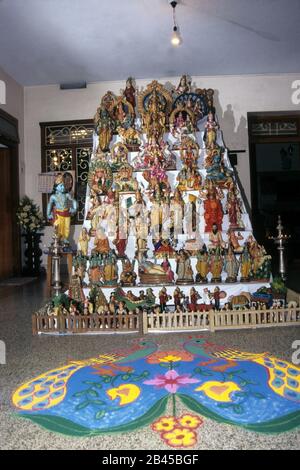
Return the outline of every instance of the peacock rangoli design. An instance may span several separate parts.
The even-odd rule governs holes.
[[[270,433],[288,431],[300,425],[300,368],[265,352],[257,354],[244,352],[216,345],[201,337],[194,337],[183,343],[182,348],[164,351],[158,350],[157,344],[151,341],[141,341],[133,344],[132,350],[109,354],[104,354],[94,358],[71,362],[65,366],[49,371],[22,385],[13,393],[12,401],[20,416],[31,420],[49,430],[78,437],[129,431],[148,425],[171,447],[190,448],[196,446],[199,430],[205,418],[233,425],[241,426],[252,431]],[[178,415],[178,402],[183,403],[186,413]]]

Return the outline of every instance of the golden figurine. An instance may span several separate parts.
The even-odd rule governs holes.
[[[209,259],[207,250],[205,245],[204,245],[201,250],[198,251],[197,256],[196,270],[197,270],[196,278],[196,282],[203,283],[207,283],[207,276],[209,272]]]
[[[88,246],[90,238],[87,230],[85,227],[83,227],[80,233],[79,240],[78,238],[77,251],[80,253],[84,256],[87,256],[88,254]]]
[[[100,149],[104,152],[109,150],[109,145],[112,139],[114,130],[115,130],[116,126],[115,120],[112,114],[112,109],[115,103],[116,97],[112,92],[107,92],[103,97],[100,105],[98,109],[94,118],[95,126],[97,132],[99,137],[99,145]]]
[[[162,138],[168,124],[168,117],[170,113],[172,105],[172,97],[168,90],[156,81],[154,81],[149,84],[144,92],[139,95],[138,102],[138,109],[142,118],[142,126],[143,130],[146,134],[148,139],[151,137],[158,141]]]

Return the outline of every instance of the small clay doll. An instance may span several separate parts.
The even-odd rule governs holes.
[[[166,310],[166,306],[169,299],[170,301],[171,297],[171,296],[167,294],[167,292],[166,287],[162,287],[162,288],[159,292],[159,293],[160,311],[163,312]]]
[[[78,241],[77,248],[78,252],[82,254],[83,256],[87,256],[88,252],[88,244],[90,239],[87,229],[84,227],[83,227],[80,233],[80,235]]]
[[[202,298],[201,297],[200,294],[196,291],[195,287],[192,287],[190,290],[190,303],[189,307],[190,311],[196,312],[197,310],[197,301]]]
[[[231,246],[229,246],[227,252],[224,257],[224,270],[226,271],[227,275],[226,282],[236,282],[239,269],[239,262],[238,262]]]
[[[174,291],[173,296],[175,308],[176,311],[178,308],[181,309],[181,306],[182,300],[184,296],[183,292],[178,288],[180,287],[176,287]]]

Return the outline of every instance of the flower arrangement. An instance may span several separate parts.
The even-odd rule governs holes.
[[[45,221],[41,212],[38,205],[34,203],[34,201],[25,195],[19,202],[19,206],[16,213],[19,224],[25,233],[35,233],[43,229],[45,225]]]

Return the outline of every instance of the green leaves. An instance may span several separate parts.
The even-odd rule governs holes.
[[[88,400],[86,400],[78,404],[75,408],[76,412],[77,411],[81,410],[87,407],[90,403],[90,401]]]
[[[96,393],[96,391],[92,389],[88,389],[87,392],[87,394],[94,397],[98,397],[99,395],[97,391]]]
[[[107,433],[108,434],[123,432],[128,432],[151,423],[165,412],[168,399],[170,395],[166,395],[159,400],[142,416],[132,421],[122,425],[114,427],[111,427],[111,423],[106,429],[91,429],[77,424],[67,419],[58,416],[46,415],[38,415],[20,414],[20,416],[33,422],[51,431],[71,436],[82,437],[88,437]],[[95,414],[95,418],[100,420],[107,413],[105,410],[101,410]]]
[[[106,414],[106,411],[104,410],[99,410],[95,415],[95,419],[98,420],[102,419]]]
[[[193,370],[193,375],[200,375],[205,377],[208,376],[212,376],[214,375],[213,372],[211,372],[207,370],[203,369],[199,367],[198,367]]]
[[[259,399],[264,399],[266,398],[265,395],[261,394],[263,393],[255,392],[251,392],[251,395],[256,398]]]
[[[183,394],[177,394],[182,403],[191,410],[203,416],[216,421],[238,426],[240,426],[248,430],[265,433],[279,433],[289,431],[299,426],[300,426],[300,411],[297,411],[278,418],[260,423],[247,424],[243,424],[224,417],[209,409],[193,398]],[[236,408],[235,412],[240,415],[240,408]],[[227,408],[226,404],[222,404],[221,408]],[[237,407],[241,405],[233,405]]]

